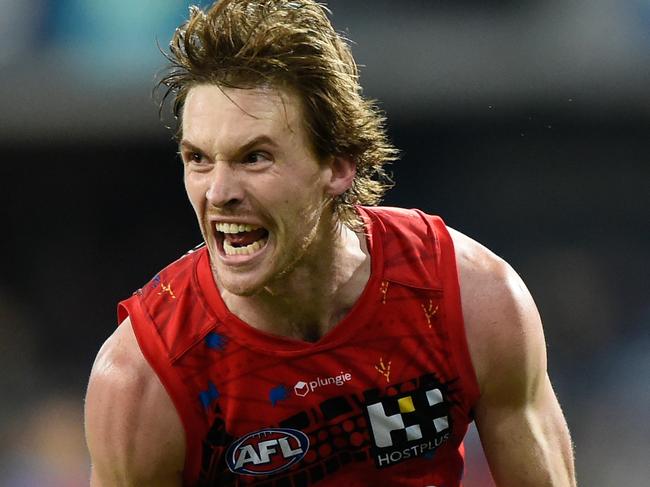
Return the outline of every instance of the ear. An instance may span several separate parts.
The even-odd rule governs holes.
[[[328,175],[329,179],[326,186],[326,192],[333,197],[342,194],[350,188],[356,174],[356,162],[349,156],[332,156],[327,164],[328,164],[330,170]]]

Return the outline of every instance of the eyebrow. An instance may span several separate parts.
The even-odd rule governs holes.
[[[241,154],[247,152],[255,146],[262,144],[267,144],[277,149],[278,147],[277,143],[270,137],[266,135],[260,135],[246,142],[242,145],[237,148],[236,153]],[[179,149],[184,148],[198,153],[205,154],[205,152],[196,145],[186,139],[182,139],[179,144]]]

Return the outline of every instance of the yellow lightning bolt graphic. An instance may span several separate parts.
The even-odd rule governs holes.
[[[431,299],[429,299],[428,305],[421,304],[423,310],[429,327],[430,329],[432,326],[432,318],[437,314],[439,306],[437,304],[435,308],[433,308],[433,303]]]
[[[384,365],[383,357],[380,357],[379,367],[376,364],[375,368],[379,373],[385,377],[387,382],[389,382],[390,375],[391,363],[393,361],[388,361],[387,366],[385,363]]]
[[[176,297],[171,287],[171,283],[170,283],[166,285],[165,284],[161,282],[160,287],[161,285],[161,291],[157,293],[159,294],[157,295],[161,295],[164,293],[168,293],[171,297],[173,299],[177,298]]]

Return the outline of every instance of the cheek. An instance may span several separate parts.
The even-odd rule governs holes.
[[[189,199],[193,207],[202,199],[201,192],[201,188],[200,179],[195,176],[197,175],[188,174],[184,174],[184,186]]]
[[[201,190],[200,186],[197,185],[185,179],[185,188],[186,194],[191,205],[197,217],[201,220],[204,212],[205,204],[205,192]]]
[[[295,199],[312,206],[317,205],[319,201],[323,200],[325,195],[325,189],[321,172],[316,172],[310,174],[302,175],[294,178],[291,186],[286,194],[286,199],[290,201]]]

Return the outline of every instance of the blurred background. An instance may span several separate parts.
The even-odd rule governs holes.
[[[512,264],[531,288],[545,323],[550,374],[574,437],[579,484],[586,486],[647,486],[650,481],[650,302],[649,298],[650,194],[650,2],[646,0],[518,0],[374,0],[370,1],[332,0],[333,23],[351,39],[367,96],[379,99],[388,116],[391,137],[404,154],[392,168],[397,183],[386,204],[420,208],[443,216],[449,224],[483,243]],[[156,271],[201,240],[182,186],[180,165],[170,133],[159,120],[151,90],[164,61],[157,44],[165,50],[174,28],[184,20],[189,2],[177,0],[0,0],[0,200],[2,208],[0,299],[0,487],[87,486],[88,462],[82,431],[83,394],[96,351],[115,327],[115,304],[148,280]],[[471,433],[465,487],[491,486],[476,435]]]

